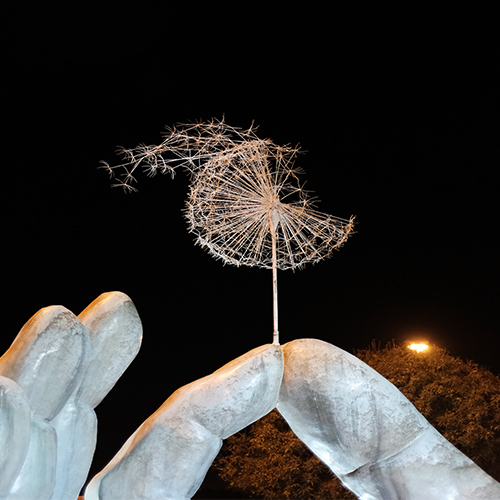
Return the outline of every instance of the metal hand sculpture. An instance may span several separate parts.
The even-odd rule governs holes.
[[[254,266],[273,269],[273,343],[279,345],[277,287],[277,270],[296,269],[308,263],[315,263],[328,256],[342,245],[353,231],[354,217],[347,220],[336,218],[315,210],[313,201],[297,182],[299,170],[293,165],[299,150],[257,138],[253,129],[243,130],[232,127],[223,122],[200,123],[169,129],[164,141],[158,146],[141,145],[132,149],[120,149],[126,161],[114,167],[104,164],[113,176],[116,169],[122,170],[117,185],[127,190],[134,190],[135,174],[141,168],[152,176],[158,172],[174,175],[176,169],[180,167],[188,170],[191,175],[190,191],[185,211],[189,224],[189,231],[197,235],[197,243],[208,250],[210,254],[228,264]]]
[[[187,500],[196,492],[224,439],[263,416],[276,406],[300,439],[360,498],[368,500],[442,500],[490,500],[500,497],[500,485],[444,439],[394,386],[357,358],[328,343],[312,339],[299,339],[281,346],[269,345],[261,346],[232,361],[215,372],[179,389],[137,429],[107,466],[93,478],[85,492],[86,500],[156,500],[160,498]],[[103,294],[77,317],[60,305],[44,308],[28,321],[0,362],[0,498],[7,500],[37,498],[48,500],[76,499],[90,466],[95,444],[96,420],[93,409],[111,388],[138,351],[142,329],[135,307],[125,294],[114,292]]]
[[[492,500],[500,497],[500,485],[438,433],[395,386],[356,357],[328,343],[313,339],[298,339],[282,346],[268,345],[259,347],[234,360],[213,373],[179,389],[136,430],[106,467],[92,479],[85,493],[85,500],[156,500],[160,498],[189,500],[201,484],[224,439],[263,416],[276,406],[296,434],[339,478],[344,485],[364,500]]]

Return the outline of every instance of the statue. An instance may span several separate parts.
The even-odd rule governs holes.
[[[179,389],[140,426],[106,467],[92,479],[85,492],[85,500],[155,500],[159,498],[182,500],[191,498],[201,484],[224,439],[260,418],[276,407],[300,439],[340,478],[344,485],[364,500],[437,500],[445,497],[451,500],[490,500],[500,497],[500,485],[440,435],[393,385],[357,358],[328,343],[313,339],[299,339],[280,346],[269,344],[254,349],[207,376]],[[41,310],[28,321],[0,361],[0,500],[20,499],[75,500],[88,472],[95,446],[96,422],[93,410],[111,388],[137,353],[142,335],[140,320],[130,298],[118,292],[100,295],[78,318],[62,306],[52,306]]]
[[[197,235],[197,243],[226,263],[271,268],[273,279],[273,343],[258,347],[205,377],[179,389],[133,433],[109,464],[90,481],[85,493],[85,500],[187,500],[196,492],[225,439],[277,408],[300,439],[340,478],[344,485],[364,500],[487,500],[500,499],[500,485],[442,437],[394,386],[361,361],[329,343],[305,338],[279,346],[277,294],[277,269],[296,269],[327,257],[353,233],[354,218],[339,219],[317,211],[297,181],[294,160],[298,150],[259,139],[252,129],[240,130],[219,121],[171,128],[160,146],[143,146],[123,151],[126,159],[119,185],[131,191],[135,171],[142,166],[150,173],[171,173],[180,165],[192,176],[186,212],[190,231]],[[44,308],[28,321],[0,361],[0,500],[74,500],[86,478],[94,451],[97,431],[94,409],[117,381],[139,350],[142,334],[140,319],[130,299],[119,291],[102,295],[77,317],[61,305]],[[115,168],[104,164],[113,175]]]
[[[441,436],[394,386],[362,362],[330,344],[315,340],[299,340],[284,345],[281,371],[259,359],[274,346],[273,357],[279,343],[277,289],[277,270],[299,268],[327,257],[344,243],[353,231],[354,217],[344,220],[318,212],[297,182],[297,172],[294,163],[298,150],[258,138],[253,129],[241,130],[219,121],[169,128],[161,145],[121,149],[126,161],[115,167],[103,163],[113,177],[117,168],[122,172],[117,184],[131,192],[138,168],[143,168],[148,174],[167,173],[173,176],[178,166],[186,169],[192,178],[185,212],[191,232],[197,234],[197,243],[225,263],[271,268],[273,276],[273,344],[255,350],[212,375],[179,390],[132,435],[108,466],[91,481],[86,493],[87,500],[149,499],[164,498],[186,500],[195,492],[220,446],[220,439],[251,423],[248,415],[238,413],[241,400],[258,400],[262,377],[275,389],[281,385],[279,396],[257,407],[251,418],[262,416],[275,405],[297,435],[354,492],[365,500],[391,499],[398,500],[473,498],[477,500],[500,498],[500,486]],[[261,369],[253,370],[254,382],[238,385],[240,362],[257,362]],[[211,380],[215,376],[221,390],[214,392]],[[219,399],[222,393],[225,401],[221,406]],[[187,461],[183,450],[189,450]]]

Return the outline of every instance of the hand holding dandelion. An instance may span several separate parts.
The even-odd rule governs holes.
[[[108,167],[112,173],[117,167],[123,170],[118,184],[128,190],[133,189],[135,170],[143,167],[151,176],[159,172],[174,175],[176,167],[188,169],[191,175],[190,191],[185,211],[189,224],[189,231],[197,235],[197,244],[208,250],[210,254],[226,263],[271,268],[273,272],[273,310],[274,322],[273,343],[278,344],[277,270],[300,268],[307,263],[314,263],[328,256],[342,245],[353,231],[354,219],[344,220],[316,211],[306,192],[300,187],[294,162],[299,150],[275,145],[272,141],[259,139],[252,129],[244,130],[231,127],[223,122],[211,122],[183,126],[169,130],[160,146],[141,145],[133,149],[121,150],[127,161],[116,167]]]

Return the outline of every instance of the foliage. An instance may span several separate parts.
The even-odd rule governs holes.
[[[373,348],[359,351],[355,354],[398,387],[439,432],[493,477],[500,481],[500,378],[477,364],[451,356],[443,349],[433,346],[419,354],[409,350],[406,345],[392,345],[383,349]],[[356,499],[354,495],[344,489],[339,480],[306,447],[293,433],[279,413],[275,410],[248,428],[228,439],[214,465],[220,475],[231,487],[258,498]]]
[[[220,477],[236,490],[242,490],[251,497],[270,499],[336,499],[340,500],[357,499],[354,495],[347,491],[330,471],[293,433],[277,410],[273,411],[245,430],[229,438],[226,442],[221,453],[213,465],[219,472]]]

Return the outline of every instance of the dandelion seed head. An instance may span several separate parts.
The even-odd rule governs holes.
[[[196,243],[226,264],[271,268],[273,264],[273,239],[276,247],[275,264],[280,269],[294,269],[321,260],[343,245],[353,230],[354,218],[341,219],[316,211],[314,201],[300,185],[298,176],[301,170],[294,166],[299,149],[276,145],[271,140],[257,138],[254,127],[245,130],[229,126],[223,120],[182,125],[167,129],[162,143],[157,146],[140,145],[133,149],[121,149],[125,162],[109,169],[119,168],[122,174],[118,183],[126,190],[132,190],[135,170],[141,169],[151,176],[160,173],[173,175],[178,167],[187,170],[192,176],[185,210],[189,231],[196,235]]]

